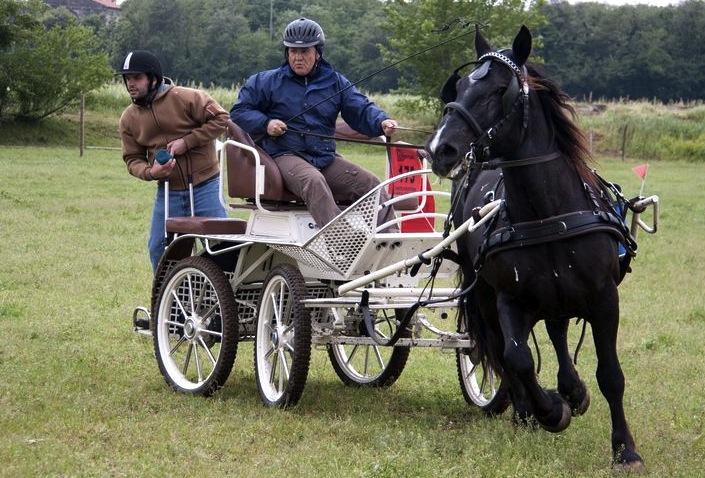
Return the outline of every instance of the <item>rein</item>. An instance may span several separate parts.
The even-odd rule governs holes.
[[[361,139],[349,138],[333,135],[320,134],[307,131],[303,131],[291,128],[286,131],[302,135],[347,142],[365,144],[375,146],[381,146],[385,147],[392,146],[401,148],[418,149],[424,149],[425,146],[406,143],[394,143],[384,142],[373,139]],[[410,128],[397,128],[400,129],[413,130]],[[413,131],[419,131],[418,129]]]

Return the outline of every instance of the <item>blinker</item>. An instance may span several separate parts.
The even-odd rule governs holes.
[[[471,79],[475,80],[479,80],[485,77],[488,73],[490,68],[491,63],[490,59],[484,62],[470,74]]]
[[[441,89],[439,96],[443,103],[446,104],[454,101],[457,97],[457,93],[456,84],[461,78],[459,71],[471,64],[478,63],[475,61],[471,61],[460,66],[454,70],[454,71],[448,78]]]

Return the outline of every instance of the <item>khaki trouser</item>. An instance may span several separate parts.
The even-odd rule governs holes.
[[[348,161],[337,153],[334,161],[328,166],[322,169],[318,169],[300,157],[292,155],[285,155],[274,158],[281,172],[285,186],[290,191],[303,199],[313,218],[319,227],[323,227],[339,214],[341,210],[337,203],[352,203],[381,183],[376,176],[362,167]],[[394,217],[393,207],[385,207],[378,215],[378,224],[384,223]],[[389,227],[385,232],[398,232],[398,226]],[[389,199],[383,190],[381,200],[383,202]]]

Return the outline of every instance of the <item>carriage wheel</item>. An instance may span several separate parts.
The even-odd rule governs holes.
[[[508,408],[511,402],[508,385],[501,379],[500,375],[473,355],[473,351],[465,349],[456,349],[456,363],[461,390],[467,403],[481,408],[484,412],[494,415],[500,415]],[[458,328],[460,333],[465,333],[465,326],[462,322]]]
[[[311,352],[311,327],[310,314],[301,302],[308,295],[303,277],[297,268],[289,264],[280,264],[272,269],[265,280],[259,302],[255,340],[254,357],[255,372],[259,391],[264,404],[271,407],[286,407],[296,405],[302,395],[307,377]]]
[[[180,261],[169,273],[165,279],[157,301],[158,306],[153,333],[155,353],[160,371],[169,385],[178,392],[210,396],[225,383],[231,371],[237,353],[238,337],[238,323],[237,308],[232,288],[222,270],[210,260],[195,256]]]
[[[510,403],[510,397],[508,388],[495,371],[481,363],[473,363],[471,355],[459,349],[455,352],[459,379],[462,392],[465,399],[468,404],[476,405],[489,414],[499,415],[507,409]]]
[[[336,373],[343,383],[350,386],[387,387],[392,385],[399,377],[403,371],[410,353],[410,346],[391,347],[375,345],[352,345],[332,344],[327,347],[330,360]],[[374,322],[376,331],[379,335],[388,339],[395,333],[398,320],[401,320],[407,309],[400,309],[396,311],[379,310]],[[334,309],[330,310],[334,314],[346,314],[346,309]],[[411,336],[411,332],[407,330],[400,337],[407,338]]]

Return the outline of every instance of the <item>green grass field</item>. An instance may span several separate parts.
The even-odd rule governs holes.
[[[592,394],[592,408],[561,434],[515,430],[508,414],[491,420],[465,404],[458,385],[453,354],[437,350],[415,349],[399,381],[387,390],[348,389],[336,377],[323,350],[314,350],[308,384],[298,408],[277,411],[262,407],[255,383],[251,344],[241,344],[234,370],[224,388],[211,400],[175,394],[167,387],[157,368],[150,340],[131,332],[131,312],[136,305],[149,303],[151,273],[146,250],[147,227],[155,189],[128,176],[118,151],[90,150],[81,158],[75,148],[3,147],[0,151],[0,272],[0,477],[264,476],[335,477],[589,477],[610,476],[609,413],[594,379],[595,359],[591,340],[586,340],[577,365]],[[640,452],[653,476],[688,477],[702,473],[705,327],[704,269],[705,201],[702,164],[680,162],[651,163],[646,193],[661,195],[661,226],[657,235],[642,234],[633,270],[621,286],[622,318],[619,347],[627,381],[625,405]],[[608,179],[621,183],[627,195],[635,195],[640,182],[630,169],[642,161],[603,160],[601,171]],[[554,386],[555,369],[543,330],[539,331],[544,367],[540,378],[546,386]],[[359,159],[379,168],[381,160],[363,153]],[[572,327],[571,348],[577,340],[578,327]]]

